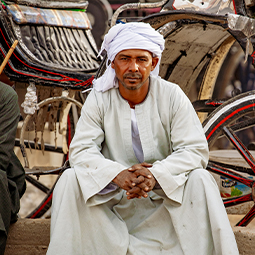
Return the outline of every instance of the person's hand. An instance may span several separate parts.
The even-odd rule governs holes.
[[[153,184],[155,180],[151,173],[146,167],[150,167],[153,165],[146,163],[140,163],[142,164],[137,164],[133,166],[126,170],[124,170],[116,176],[113,180],[114,184],[115,183],[121,188],[127,191],[127,199],[146,197],[148,196],[147,193],[149,191],[153,188],[155,184]]]
[[[131,199],[136,197],[141,198],[141,196],[146,197],[148,196],[147,192],[151,191],[154,187],[156,183],[156,181],[154,177],[150,171],[149,171],[148,167],[152,167],[152,165],[145,162],[143,163],[134,165],[128,169],[128,171],[133,172],[136,176],[137,178],[133,180],[132,185],[133,187],[129,190],[127,192],[127,199]]]
[[[135,181],[136,177],[136,175],[135,174],[131,172],[126,169],[119,173],[113,180],[113,182],[119,186],[121,188],[127,191],[133,187],[132,183]]]
[[[113,182],[117,184],[119,187],[127,191],[131,190],[132,190],[132,194],[133,195],[129,196],[128,192],[126,193],[128,199],[135,198],[147,197],[147,193],[145,191],[138,187],[134,187],[134,183],[137,182],[137,176],[133,173],[127,170],[124,170],[118,174],[113,180]]]

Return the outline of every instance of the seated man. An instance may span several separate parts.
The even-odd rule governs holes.
[[[18,98],[16,92],[7,84],[0,82],[0,255],[4,254],[9,227],[11,222],[15,222],[17,220],[17,216],[20,206],[20,198],[25,191],[26,186],[25,181],[25,173],[23,168],[13,150],[15,142],[16,131],[19,120],[20,114],[18,103]]]
[[[189,100],[178,85],[165,81],[158,76],[161,54],[164,48],[164,38],[148,24],[140,23],[126,23],[112,27],[104,39],[101,51],[106,50],[110,63],[103,76],[95,80],[93,89],[85,102],[70,149],[70,163],[72,168],[65,171],[54,189],[51,225],[51,241],[46,255],[126,255],[188,254],[193,255],[237,255],[238,251],[234,236],[216,184],[209,172],[205,170],[208,159],[208,146],[201,125]]]

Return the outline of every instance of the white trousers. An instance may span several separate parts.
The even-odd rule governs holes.
[[[51,241],[46,255],[151,255],[184,255],[239,255],[234,235],[232,230],[216,184],[212,176],[205,170],[195,170],[190,173],[185,189],[182,206],[167,198],[162,190],[151,192],[149,198],[127,200],[125,192],[121,191],[107,202],[93,206],[85,204],[74,169],[68,169],[63,173],[54,190],[51,223]],[[104,197],[97,195],[98,201]]]

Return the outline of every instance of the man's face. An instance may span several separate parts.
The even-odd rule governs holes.
[[[111,63],[111,67],[115,69],[116,76],[119,82],[119,87],[121,85],[125,88],[129,90],[136,90],[140,88],[145,84],[149,84],[149,78],[150,72],[154,69],[158,62],[158,58],[156,57],[153,58],[151,53],[147,50],[133,49],[127,49],[129,50],[124,50],[118,53],[115,58],[113,62]]]

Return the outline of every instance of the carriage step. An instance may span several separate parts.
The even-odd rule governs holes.
[[[66,169],[70,167],[69,160],[68,160],[63,164],[64,165],[60,167],[48,166],[35,166],[31,169],[29,168],[25,168],[25,171],[26,175],[35,175],[37,176],[51,174],[59,174],[63,172]]]
[[[28,168],[24,168],[25,170],[26,175],[34,175],[38,176],[38,175],[55,174],[59,174],[60,171],[63,170],[63,167],[45,166],[47,167],[43,166],[34,166],[32,169]]]
[[[5,255],[44,255],[46,254],[47,249],[50,239],[50,219],[19,219],[17,222],[11,225],[6,248]],[[228,215],[236,238],[240,254],[241,255],[254,255],[255,245],[255,221],[253,221],[246,227],[237,227],[233,226],[244,216],[242,215]]]
[[[225,164],[229,164],[231,161],[231,165],[235,165],[241,167],[250,167],[237,150],[211,150],[209,156],[210,154],[210,160],[213,161],[220,162]],[[250,151],[251,155],[255,158],[255,151],[253,150],[254,151]]]

